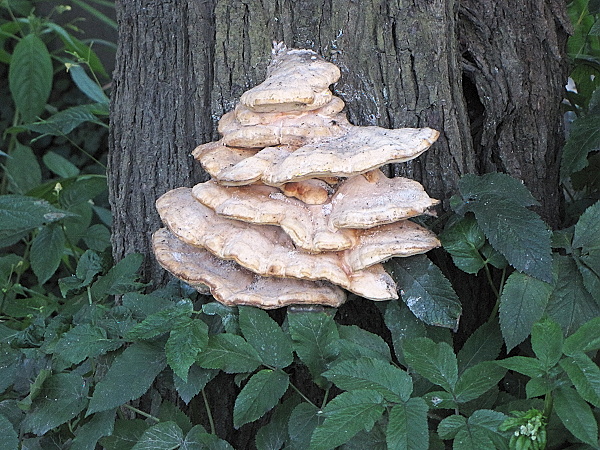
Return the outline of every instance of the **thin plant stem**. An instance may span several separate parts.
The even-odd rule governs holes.
[[[546,419],[548,421],[550,417],[553,407],[553,399],[552,392],[548,392],[545,396],[544,401],[544,408],[543,415]]]
[[[160,422],[160,419],[145,412],[126,403],[123,406],[138,414],[155,421],[158,423]]]
[[[309,399],[292,383],[290,383],[290,385],[292,388],[294,390],[307,402],[316,408],[319,409],[317,405],[316,405]]]
[[[202,389],[201,391],[204,403],[208,418],[211,432],[212,435],[216,434],[216,431],[214,421],[210,407],[205,391],[205,389]]]
[[[321,407],[322,410],[325,406],[327,402],[330,388],[328,387],[325,392],[323,400]]]

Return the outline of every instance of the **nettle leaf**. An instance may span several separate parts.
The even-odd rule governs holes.
[[[304,313],[288,312],[289,331],[293,341],[293,347],[300,359],[308,368],[318,384],[322,382],[319,378],[322,373],[330,362],[336,357],[339,351],[337,344],[339,337],[338,331],[335,323],[332,317],[324,313]]]
[[[51,91],[53,78],[53,68],[51,58],[46,46],[40,38],[33,34],[29,34],[20,40],[15,47],[11,59],[9,70],[9,88],[16,107],[22,117],[23,122],[31,122],[43,112]]]
[[[151,339],[155,337],[168,332],[184,323],[190,322],[187,320],[193,311],[193,307],[192,302],[188,299],[182,299],[171,307],[150,315],[126,333],[125,338],[133,341],[138,340]]]
[[[106,411],[94,414],[90,420],[82,426],[78,427],[75,432],[76,436],[73,440],[69,450],[95,450],[97,442],[104,436],[108,436],[113,433],[115,423],[116,409]]]
[[[290,447],[295,450],[303,450],[309,448],[311,437],[316,427],[322,423],[323,419],[318,408],[310,403],[303,402],[296,406],[292,412],[287,427],[290,440]]]
[[[356,390],[342,393],[330,401],[323,410],[324,422],[316,428],[312,436],[310,446],[311,450],[327,450],[346,443],[360,431],[365,430],[369,431],[384,412],[383,397],[377,391],[369,390]]]
[[[484,361],[466,369],[462,374],[458,380],[455,387],[454,394],[457,403],[464,403],[476,399],[484,394],[499,383],[506,373],[506,369],[498,366],[494,361]]]
[[[218,375],[218,370],[212,369],[206,369],[194,364],[189,368],[187,380],[186,381],[174,374],[173,379],[175,387],[181,399],[187,404],[213,379]]]
[[[454,262],[457,267],[467,273],[474,274],[478,273],[480,269],[484,267],[485,262],[479,251],[485,245],[485,236],[474,217],[470,215],[454,223],[439,236],[443,247],[451,255]]]
[[[597,364],[588,357],[583,352],[575,354],[571,357],[565,358],[560,361],[560,365],[565,371],[574,385],[577,391],[582,398],[596,407],[600,407],[600,369]]]
[[[441,326],[453,329],[457,327],[462,310],[459,299],[448,280],[442,273],[440,269],[436,266],[424,255],[418,255],[407,258],[393,258],[386,266],[399,287],[402,299],[413,313],[417,317],[429,325]]]
[[[429,447],[429,436],[427,418],[428,407],[425,401],[421,398],[411,398],[405,403],[394,405],[390,411],[386,434],[387,448],[391,450],[409,449],[414,450],[427,450]]]
[[[27,129],[43,135],[62,136],[66,135],[74,129],[84,123],[89,122],[101,124],[94,112],[98,107],[95,105],[79,105],[68,108],[57,113],[44,120],[38,121],[25,125]],[[76,176],[77,174],[70,176]]]
[[[600,127],[597,126],[600,121],[600,115],[587,115],[589,116],[579,118],[573,122],[569,133],[569,137],[563,149],[560,172],[561,179],[564,183],[573,173],[587,167],[587,157],[590,152],[600,150]]]
[[[513,272],[508,278],[503,289],[500,301],[499,315],[502,334],[509,351],[528,337],[535,322],[542,318],[552,291],[551,285],[523,273]]]
[[[87,411],[87,415],[114,408],[134,399],[138,398],[146,392],[156,377],[166,366],[165,354],[161,346],[151,344],[144,342],[139,342],[133,344],[116,357],[105,376],[97,383]]]
[[[172,450],[178,448],[183,442],[183,432],[175,422],[171,421],[161,422],[145,430],[138,442],[133,446],[131,450]]]
[[[210,336],[208,344],[204,350],[198,356],[198,363],[203,367],[211,369],[220,369],[227,373],[241,373],[252,372],[263,363],[257,351],[240,336],[224,333]]]
[[[165,347],[167,361],[173,372],[183,380],[187,382],[188,372],[190,368],[195,361],[198,354],[205,348],[208,343],[208,326],[202,320],[189,318],[180,323],[174,328],[171,331]]]
[[[60,226],[53,224],[49,224],[41,229],[32,242],[30,257],[31,267],[38,279],[39,285],[43,284],[55,273],[59,266],[65,249],[66,239],[63,230]]]
[[[419,374],[433,383],[440,386],[449,392],[453,392],[458,378],[458,370],[456,357],[451,346],[444,342],[436,343],[428,338],[417,338],[413,339],[407,339],[404,343],[403,347],[405,359],[410,367]]]
[[[573,258],[567,256],[555,255],[555,266],[558,273],[558,277],[553,291],[548,302],[546,313],[557,322],[558,322],[566,335],[571,334],[584,323],[592,318],[600,315],[600,306],[588,291],[584,285],[582,276]]]
[[[496,359],[500,353],[503,342],[501,333],[498,321],[494,318],[481,326],[469,337],[457,355],[459,371],[459,375],[467,369],[483,361],[492,361]]]
[[[107,338],[106,329],[86,323],[78,325],[62,335],[60,339],[57,343],[54,352],[64,359],[73,364],[78,364],[89,357],[96,357],[117,349],[123,344],[120,340],[111,339]]]
[[[379,392],[386,400],[394,402],[405,402],[409,399],[413,389],[412,379],[406,372],[387,363],[378,359],[368,358],[362,358],[357,360],[345,361],[335,365],[322,375],[341,389],[348,391],[353,390],[364,389],[373,390]]]
[[[237,397],[234,405],[233,418],[234,427],[237,429],[243,425],[258,419],[275,406],[288,389],[289,383],[289,378],[287,374],[281,371],[265,370],[261,370],[252,376]]]
[[[545,319],[534,324],[531,334],[531,342],[532,348],[536,356],[542,363],[546,370],[548,370],[557,364],[562,354],[563,346],[563,334],[559,324],[550,319]]]
[[[597,317],[583,324],[577,331],[567,338],[565,339],[563,351],[566,355],[572,356],[580,352],[586,352],[600,350],[600,317]]]
[[[547,282],[552,282],[552,261],[549,229],[537,214],[525,207],[538,204],[521,182],[507,175],[498,173],[492,173],[481,176],[465,175],[459,182],[459,188],[464,202],[459,208],[455,208],[460,214],[469,211],[474,213],[478,223],[493,247],[497,250],[518,270]]]
[[[41,435],[77,416],[80,412],[84,410],[88,402],[88,393],[89,387],[83,377],[74,373],[59,373],[48,378],[44,382],[39,394],[33,403],[33,407],[26,417],[23,424],[24,429],[36,434]]]
[[[42,183],[42,176],[40,166],[36,157],[33,151],[30,147],[23,145],[16,140],[15,148],[10,153],[5,163],[5,175],[8,181],[8,188],[10,192],[17,194],[25,194],[37,186]]]
[[[79,168],[67,159],[60,155],[54,152],[50,151],[44,155],[42,159],[47,168],[52,172],[62,178],[76,177],[80,172]]]
[[[293,362],[293,352],[291,342],[288,336],[282,330],[276,322],[264,311],[257,308],[246,306],[242,306],[238,308],[239,312],[239,325],[242,332],[248,343],[254,347],[264,364],[277,368],[285,368]]]
[[[597,445],[598,439],[598,425],[591,408],[581,396],[573,389],[569,387],[564,386],[557,389],[553,392],[554,402],[554,410],[567,429],[578,439],[592,446]]]

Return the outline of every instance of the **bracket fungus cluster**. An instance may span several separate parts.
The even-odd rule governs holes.
[[[407,219],[424,213],[439,201],[429,197],[418,182],[404,178],[387,178],[378,168],[388,163],[403,162],[419,156],[438,138],[438,131],[428,128],[388,129],[352,126],[341,111],[345,105],[328,88],[340,78],[340,70],[310,50],[297,50],[276,44],[266,81],[243,94],[236,108],[222,117],[219,123],[220,140],[199,146],[192,153],[213,179],[190,188],[177,188],[158,198],[157,209],[166,227],[156,232],[153,238],[155,255],[163,267],[202,292],[209,292],[219,301],[227,305],[251,305],[266,309],[299,304],[338,306],[347,299],[343,289],[372,300],[398,299],[396,285],[380,263],[393,257],[403,257],[426,252],[440,244],[434,233]]]

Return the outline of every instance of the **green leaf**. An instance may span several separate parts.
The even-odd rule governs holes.
[[[68,185],[60,192],[60,201],[62,206],[67,209],[71,210],[73,207],[82,203],[87,203],[99,195],[107,191],[107,179],[105,175],[83,175],[78,177],[75,182]]]
[[[114,408],[134,399],[138,398],[146,392],[156,377],[166,366],[165,356],[162,348],[145,342],[138,342],[129,347],[115,359],[105,376],[97,383],[87,411],[88,416],[93,413],[104,411]]]
[[[30,147],[23,145],[16,140],[15,148],[10,153],[5,163],[5,175],[8,181],[8,188],[10,192],[17,194],[25,194],[40,184],[42,180],[41,170],[37,158]]]
[[[137,290],[144,285],[140,283],[136,282],[138,275],[138,271],[143,260],[143,255],[133,253],[128,255],[109,270],[107,274],[101,277],[92,285],[91,290],[92,297],[97,300],[101,300],[110,295],[118,295]]]
[[[288,434],[287,427],[293,410],[299,403],[299,396],[294,396],[289,398],[284,402],[277,405],[272,413],[270,422],[266,425],[260,428],[256,434],[255,443],[257,449],[264,450],[280,450],[288,439]]]
[[[150,315],[130,330],[125,336],[126,339],[134,341],[137,340],[151,339],[155,337],[168,332],[182,324],[186,324],[190,322],[187,320],[193,311],[193,305],[189,299],[184,299],[179,301],[171,307]]]
[[[114,428],[116,411],[115,409],[94,414],[91,420],[76,429],[76,435],[71,445],[70,450],[95,450],[97,442],[103,437],[112,434]]]
[[[76,277],[82,280],[84,287],[90,284],[95,276],[101,272],[103,268],[102,259],[97,253],[93,251],[87,250],[80,258],[76,268]]]
[[[390,411],[386,434],[387,448],[390,450],[421,450],[427,450],[429,447],[429,437],[427,419],[428,408],[425,402],[422,398],[413,398],[404,403],[394,405]]]
[[[409,366],[419,374],[435,384],[440,386],[449,392],[453,392],[458,378],[458,370],[456,357],[451,346],[444,342],[436,343],[430,339],[426,338],[406,339],[403,348],[405,357]]]
[[[66,178],[75,177],[79,175],[80,171],[74,164],[67,159],[60,155],[54,152],[50,151],[43,156],[43,161],[46,166],[49,170],[57,175],[62,178]]]
[[[59,266],[65,249],[66,239],[62,228],[53,224],[49,224],[41,229],[32,242],[30,258],[31,267],[38,279],[39,285],[43,284],[55,273]]]
[[[203,367],[213,369],[220,369],[227,373],[238,373],[253,372],[262,362],[257,351],[240,336],[224,333],[210,336],[208,346],[198,355],[198,363]]]
[[[110,100],[106,95],[101,87],[93,80],[88,76],[83,66],[71,64],[68,68],[71,77],[79,89],[92,100],[98,103],[109,104]]]
[[[529,335],[534,323],[542,317],[552,291],[551,285],[530,276],[514,271],[507,279],[501,295],[499,314],[501,331],[508,351],[526,339]]]
[[[81,105],[70,107],[64,110],[60,111],[45,119],[25,125],[26,129],[43,135],[60,136],[66,135],[79,126],[87,122],[101,124],[95,113],[98,108],[95,104],[90,105]],[[78,173],[66,176],[56,173],[66,179],[70,176],[76,176]]]
[[[509,200],[516,205],[524,207],[540,205],[521,181],[506,174],[500,173],[488,173],[480,176],[471,174],[464,175],[459,182],[459,186],[460,192],[464,200],[471,202],[486,202],[498,199]]]
[[[384,319],[386,326],[391,332],[394,351],[400,363],[404,364],[404,357],[402,349],[402,345],[405,339],[420,337],[425,337],[427,333],[424,323],[418,320],[403,302],[394,301],[386,302],[385,309]]]
[[[303,402],[296,406],[292,412],[288,424],[288,432],[290,439],[290,447],[295,450],[303,450],[309,448],[311,437],[316,427],[323,422],[317,407],[309,403]]]
[[[73,364],[77,364],[90,357],[94,358],[116,349],[123,345],[121,341],[107,338],[107,334],[105,329],[88,323],[78,325],[62,335],[55,348],[55,353],[60,355],[60,357]]]
[[[444,391],[431,391],[422,396],[430,408],[439,409],[452,409],[456,410],[458,407],[458,405],[451,393]]]
[[[276,322],[264,311],[257,308],[246,306],[239,306],[239,325],[242,332],[248,343],[254,347],[264,364],[277,368],[283,368],[289,366],[293,361],[293,355],[292,346],[289,337],[282,330]]]
[[[206,433],[204,429],[200,425],[196,425],[189,431],[180,447],[180,450],[234,450],[232,446],[227,442],[221,439],[217,435]]]
[[[575,226],[575,230],[572,245],[573,248],[581,248],[585,251],[591,249],[595,249],[600,248],[600,225],[598,219],[600,215],[600,202],[596,202],[584,211]]]
[[[353,390],[364,389],[373,390],[379,392],[386,400],[394,402],[405,402],[409,399],[413,389],[412,379],[406,372],[393,366],[387,362],[371,358],[362,358],[357,360],[343,361],[335,365],[330,369],[322,374],[323,376],[334,383],[338,388],[348,391]]]
[[[140,439],[132,448],[131,450],[173,450],[178,448],[183,442],[183,432],[175,422],[168,421],[166,422],[161,422],[145,430]]]
[[[385,264],[398,286],[401,286],[400,294],[403,300],[416,317],[430,325],[440,326],[453,329],[457,327],[462,310],[459,300],[450,283],[437,266],[432,263],[425,255],[418,255],[406,258],[395,258]]]
[[[468,420],[461,416],[454,415],[446,418],[441,422],[438,428],[438,433],[442,439],[454,439],[453,445],[453,449],[462,450],[502,448],[506,448],[505,439],[499,431],[498,433],[498,428],[507,417],[502,413],[489,410],[477,410],[470,416]]]
[[[324,422],[316,428],[312,436],[310,450],[324,450],[334,448],[347,442],[361,430],[370,430],[384,412],[383,398],[378,392],[370,390],[357,390],[349,392],[344,392],[330,401],[323,410]]]
[[[220,318],[224,329],[227,333],[236,334],[240,334],[238,308],[230,307],[215,301],[213,302],[202,305],[202,311],[208,315],[218,315]]]
[[[578,439],[592,446],[596,445],[598,441],[598,427],[596,419],[590,407],[580,395],[572,388],[564,386],[554,391],[554,408],[558,416],[567,429]]]
[[[57,221],[73,215],[67,211],[55,208],[46,201],[32,197],[16,195],[2,195],[0,198],[0,231],[25,231],[34,229],[44,224]]]
[[[189,319],[181,323],[171,330],[170,334],[165,346],[166,357],[169,365],[175,374],[179,376],[182,380],[187,381],[188,373],[189,369],[195,361],[198,354],[205,348],[208,343],[208,326],[202,321],[198,319]]]
[[[34,120],[43,112],[52,87],[53,69],[50,55],[45,45],[40,38],[33,34],[29,34],[20,40],[16,45],[12,55],[9,71],[9,86],[12,97],[17,109],[22,117],[22,121],[26,123]]]
[[[33,403],[33,407],[26,417],[23,424],[24,429],[36,434],[41,435],[77,416],[80,412],[84,410],[87,404],[88,386],[83,377],[74,373],[59,373],[45,380],[39,394]]]
[[[19,447],[19,438],[12,424],[5,416],[0,414],[0,441],[6,450],[17,450]]]
[[[135,419],[133,420],[116,420],[113,431],[111,435],[101,438],[99,442],[102,445],[103,449],[110,450],[130,450],[133,446],[141,437],[144,432],[149,426],[141,419]]]
[[[565,340],[563,349],[564,355],[572,356],[580,352],[586,352],[600,350],[600,317],[597,317],[583,324],[577,331],[567,338]]]
[[[164,398],[163,398],[160,404],[159,412],[156,416],[159,421],[162,422],[172,421],[176,423],[181,429],[183,433],[187,433],[191,430],[193,426],[190,419],[186,413],[180,407],[180,406]]]
[[[560,361],[560,365],[565,371],[574,385],[577,391],[582,398],[596,407],[600,407],[600,369],[585,353],[573,354],[573,357],[565,358]]]
[[[520,356],[515,356],[496,361],[496,363],[502,367],[525,375],[531,378],[542,377],[546,372],[542,363],[542,362],[535,358]]]
[[[34,380],[30,385],[29,393],[24,399],[20,400],[17,404],[20,409],[24,411],[28,411],[33,403],[33,400],[35,400],[42,390],[43,383],[51,376],[51,371],[47,369],[42,369],[37,375]]]
[[[484,361],[466,369],[462,374],[458,380],[454,392],[455,398],[458,403],[465,403],[481,396],[499,383],[506,373],[506,369],[499,367],[494,361]]]
[[[454,223],[442,233],[439,237],[445,250],[451,255],[454,262],[457,267],[467,273],[476,274],[480,269],[484,267],[485,263],[479,251],[485,243],[485,236],[473,216],[468,216]]]
[[[534,324],[531,335],[531,340],[532,348],[536,356],[541,362],[546,371],[557,364],[562,355],[563,339],[563,334],[559,324],[551,319],[545,319]]]
[[[233,418],[234,427],[237,429],[243,425],[258,419],[273,408],[284,394],[288,388],[289,384],[289,378],[287,374],[281,371],[265,370],[261,370],[252,376],[237,397],[234,405]]]
[[[587,157],[590,152],[600,150],[600,128],[598,124],[600,121],[600,116],[596,115],[587,115],[589,116],[579,118],[573,122],[569,133],[569,137],[563,149],[560,172],[561,180],[566,181],[571,175],[587,166]]]
[[[454,439],[460,430],[466,427],[467,422],[465,417],[458,415],[452,415],[445,418],[439,423],[437,431],[441,439],[445,440]]]
[[[194,364],[189,369],[187,382],[182,379],[175,374],[174,375],[174,385],[180,397],[184,403],[189,404],[192,398],[196,396],[211,380],[215,378],[218,373],[218,370],[206,369]]]
[[[575,263],[572,257],[567,256],[555,255],[555,264],[558,274],[558,279],[549,300],[546,312],[552,318],[560,324],[565,334],[570,334],[585,322],[595,317],[600,316],[600,306],[592,297],[585,287],[582,276]]]
[[[369,332],[355,325],[350,326],[338,325],[338,330],[340,338],[339,342],[340,353],[339,357],[342,359],[357,359],[363,357],[376,358],[384,361],[391,362],[392,360],[388,344],[378,335]]]
[[[307,366],[316,382],[321,385],[322,383],[320,376],[327,366],[337,355],[339,351],[337,344],[339,337],[337,328],[331,316],[324,313],[300,312],[288,312],[289,331],[293,341],[293,347],[301,361]]]
[[[467,340],[457,355],[459,371],[459,375],[467,369],[483,361],[492,361],[496,359],[500,353],[503,342],[498,322],[495,318],[487,322],[478,328]]]
[[[95,224],[88,228],[88,229],[83,237],[83,240],[89,249],[99,252],[105,251],[111,244],[111,234],[109,229],[105,226],[101,224]]]

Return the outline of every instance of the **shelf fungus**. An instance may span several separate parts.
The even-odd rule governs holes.
[[[243,94],[238,105],[218,122],[221,140],[200,145],[192,153],[213,179],[190,188],[179,188],[168,192],[157,200],[157,209],[166,227],[157,231],[153,236],[154,253],[163,267],[201,292],[209,290],[218,301],[227,305],[251,305],[266,309],[298,304],[341,305],[346,299],[344,289],[360,296],[377,301],[398,299],[397,286],[381,263],[393,257],[404,257],[427,252],[440,244],[433,233],[409,219],[427,213],[438,201],[429,197],[418,182],[404,178],[387,178],[378,167],[416,158],[434,143],[440,133],[430,128],[385,129],[350,125],[343,113],[344,102],[333,95],[328,87],[340,78],[340,70],[310,50],[297,50],[276,44],[265,81]]]

